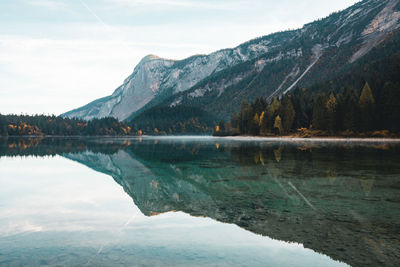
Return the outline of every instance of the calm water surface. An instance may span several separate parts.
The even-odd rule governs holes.
[[[400,266],[400,144],[393,142],[330,142],[262,140],[232,140],[220,138],[148,138],[112,139],[12,138],[0,139],[0,266]]]

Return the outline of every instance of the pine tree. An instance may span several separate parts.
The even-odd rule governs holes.
[[[268,112],[271,117],[277,113],[280,109],[281,108],[281,104],[278,99],[274,99],[271,104],[271,105],[268,106]]]
[[[400,131],[400,84],[395,84],[390,82],[385,84],[382,91],[382,98],[380,112],[381,110],[381,119],[383,129],[388,129],[395,132]]]
[[[283,129],[285,133],[288,133],[292,128],[293,123],[295,118],[295,111],[292,103],[289,97],[288,96],[284,96],[282,100],[281,114],[282,118]]]
[[[297,88],[293,93],[293,97],[291,98],[295,112],[295,118],[293,123],[293,127],[296,129],[303,128],[308,128],[310,124],[310,117],[312,117],[313,116],[308,116],[306,107],[308,102],[311,102],[306,99],[306,90],[304,87],[303,89]]]
[[[8,134],[8,128],[7,123],[4,117],[0,113],[0,136],[7,136]]]
[[[353,132],[357,131],[359,122],[359,107],[358,100],[357,96],[353,90],[347,87],[346,87],[338,98],[337,111],[338,120],[337,121],[337,129],[345,131],[353,131]]]
[[[265,110],[267,106],[267,102],[266,101],[263,97],[260,97],[256,99],[252,106],[254,112],[258,114],[260,114]]]
[[[313,121],[312,123],[313,129],[322,130],[326,130],[326,104],[327,102],[326,97],[324,94],[319,96],[314,104],[313,111]]]
[[[329,133],[334,133],[336,130],[336,117],[337,105],[337,101],[333,93],[331,93],[329,98],[326,104],[327,118],[327,129],[331,132]]]
[[[359,101],[361,120],[360,118],[361,130],[365,132],[367,131],[371,131],[375,126],[375,100],[370,87],[368,83],[366,83],[361,93]]]
[[[243,102],[239,114],[239,121],[240,121],[239,125],[239,129],[241,134],[249,134],[250,132],[253,121],[253,114],[251,106],[246,102]]]

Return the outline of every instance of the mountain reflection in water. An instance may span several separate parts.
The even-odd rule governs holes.
[[[218,138],[156,138],[147,137],[124,139],[80,139],[46,138],[0,139],[0,156],[16,156],[33,155],[38,156],[59,155],[85,165],[99,172],[112,176],[131,198],[145,216],[154,216],[171,211],[181,211],[193,216],[208,217],[221,222],[233,224],[251,232],[279,240],[299,243],[317,252],[353,266],[396,266],[400,258],[400,144],[394,143],[352,142],[333,142],[243,141]]]

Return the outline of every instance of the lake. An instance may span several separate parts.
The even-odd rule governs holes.
[[[400,142],[391,142],[336,140],[296,140],[195,137],[139,137],[135,138],[16,138],[0,139],[0,266],[400,266]]]

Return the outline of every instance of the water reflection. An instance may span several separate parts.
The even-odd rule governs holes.
[[[187,214],[214,219],[221,222],[234,224],[253,233],[279,240],[299,243],[315,251],[354,266],[395,266],[400,256],[399,248],[400,218],[400,160],[399,145],[394,143],[304,142],[265,142],[253,141],[243,142],[235,140],[204,138],[192,138],[88,139],[0,139],[0,156],[33,155],[37,156],[56,155],[81,163],[92,169],[111,176],[134,201],[141,213],[152,218],[163,218],[168,211],[181,211]],[[208,233],[232,235],[233,230],[221,227]],[[256,251],[258,246],[252,246],[250,250]],[[168,236],[164,231],[158,236]],[[170,237],[166,242],[177,239]],[[324,261],[325,266],[332,262]],[[114,225],[108,222],[104,225]]]

